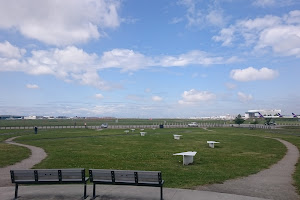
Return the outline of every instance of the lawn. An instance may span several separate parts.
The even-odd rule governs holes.
[[[217,128],[212,131],[208,131],[198,128],[185,128],[181,129],[146,129],[147,135],[142,137],[137,129],[134,133],[125,134],[123,130],[106,129],[101,131],[85,129],[72,129],[44,130],[35,135],[24,135],[16,141],[23,143],[41,147],[47,152],[48,156],[43,162],[35,166],[35,168],[76,168],[81,167],[85,168],[141,170],[158,170],[162,172],[166,187],[187,188],[192,188],[195,186],[213,183],[220,183],[228,179],[244,176],[255,173],[275,163],[283,157],[286,151],[286,147],[276,140],[251,135],[261,135],[264,130],[252,130],[237,128]],[[188,166],[182,166],[182,156],[173,156],[174,153],[184,152],[182,151],[197,151],[193,164]],[[207,140],[215,140],[221,142],[213,149],[208,147]],[[173,134],[178,134],[183,135],[180,140],[173,140]]]
[[[0,130],[0,168],[10,165],[11,165],[21,160],[30,156],[30,150],[24,147],[17,146],[4,143],[5,140],[9,138],[26,134],[28,133],[21,132],[18,130]]]

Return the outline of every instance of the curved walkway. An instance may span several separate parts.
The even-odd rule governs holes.
[[[7,186],[11,186],[10,170],[13,169],[29,169],[33,167],[35,165],[39,163],[45,158],[47,157],[47,155],[43,149],[38,147],[22,144],[14,142],[13,141],[13,140],[18,137],[13,137],[6,140],[5,139],[5,143],[21,146],[25,147],[31,150],[31,155],[30,157],[19,162],[13,165],[2,168],[0,168],[0,187]]]
[[[300,199],[293,184],[293,180],[292,175],[295,170],[295,166],[298,162],[299,152],[297,147],[290,143],[280,139],[276,139],[287,147],[287,152],[283,159],[269,168],[258,173],[247,177],[231,180],[226,181],[222,184],[215,184],[197,187],[196,189],[199,190],[211,191],[225,193],[242,195],[263,198],[278,200],[296,200]]]

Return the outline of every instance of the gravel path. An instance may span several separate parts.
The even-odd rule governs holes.
[[[222,184],[215,184],[197,187],[196,189],[199,190],[211,191],[225,193],[242,195],[263,198],[278,200],[296,200],[300,199],[293,184],[294,182],[292,176],[295,170],[295,166],[298,161],[299,153],[298,148],[292,144],[286,141],[280,139],[276,139],[287,147],[287,152],[283,159],[269,168],[258,173],[247,177],[231,180],[226,181]]]
[[[48,156],[42,148],[26,145],[14,142],[13,141],[13,140],[18,137],[13,137],[11,138],[10,138],[5,141],[6,143],[16,145],[25,147],[31,150],[31,155],[30,157],[19,162],[13,165],[2,168],[0,168],[0,187],[9,186],[11,186],[10,171],[12,169],[29,169],[33,167],[35,165],[39,163],[45,158]]]

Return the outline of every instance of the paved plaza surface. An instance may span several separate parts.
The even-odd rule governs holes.
[[[80,200],[83,195],[83,185],[73,184],[75,185],[54,185],[32,186],[19,186],[19,200]],[[160,188],[151,187],[123,186],[101,185],[97,185],[97,195],[100,195],[95,200],[160,200]],[[250,197],[241,195],[227,194],[206,191],[188,190],[181,189],[163,188],[164,195],[163,193],[164,200],[208,200],[265,200],[261,198]],[[14,196],[14,187],[0,187],[0,200],[12,200]],[[92,193],[92,185],[88,185],[87,190],[88,195],[87,200],[90,200]]]
[[[292,175],[295,169],[295,165],[298,161],[299,153],[298,149],[292,144],[286,141],[277,139],[287,147],[287,152],[283,159],[268,169],[262,171],[257,174],[243,178],[225,181],[223,184],[215,184],[197,187],[193,190],[170,188],[163,188],[163,195],[165,200],[192,200],[196,199],[229,200],[261,200],[265,199],[284,200],[296,200],[300,199],[293,185]],[[19,186],[19,200],[41,200],[45,199],[60,200],[82,199],[83,193],[83,184],[72,184],[70,185],[37,185],[29,186],[23,185]],[[97,185],[97,195],[100,195],[95,199],[116,200],[149,200],[160,199],[160,189],[153,187],[101,185]],[[14,199],[14,186],[11,184],[9,172],[10,169],[29,169],[41,161],[47,156],[43,149],[27,145],[19,144],[12,141],[15,138],[11,138],[5,141],[10,144],[18,145],[26,147],[30,149],[32,153],[30,157],[12,166],[0,168],[0,200],[7,200]],[[88,185],[87,188],[88,199],[90,199],[92,194],[92,185]]]

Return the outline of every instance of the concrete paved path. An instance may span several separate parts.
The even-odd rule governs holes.
[[[294,182],[292,176],[295,170],[295,166],[298,161],[299,156],[299,152],[297,147],[290,143],[280,139],[276,139],[287,147],[287,152],[283,159],[269,168],[258,173],[247,177],[231,180],[226,181],[222,184],[214,184],[205,186],[201,186],[196,188],[198,190],[203,190],[242,195],[256,197],[264,198],[268,198],[276,200],[296,200],[300,199],[293,184]]]
[[[18,200],[80,200],[83,195],[83,185],[54,185],[32,186],[19,186],[19,196]],[[152,187],[123,186],[103,185],[97,185],[97,195],[99,195],[95,200],[160,200],[160,188]],[[240,195],[226,194],[214,192],[190,190],[170,188],[163,188],[163,194],[164,200],[233,200],[266,200],[261,198],[249,197]],[[12,200],[14,196],[14,187],[0,187],[0,200]],[[92,196],[92,185],[88,185],[87,190],[88,198],[85,200],[89,200]]]
[[[43,149],[41,148],[23,144],[17,143],[12,141],[18,137],[13,137],[6,140],[5,141],[6,143],[16,145],[25,147],[31,150],[31,155],[30,157],[19,162],[11,166],[3,167],[5,168],[0,168],[0,187],[7,186],[11,186],[10,170],[13,169],[29,169],[33,167],[35,165],[39,163],[45,158],[47,157],[47,155]]]

